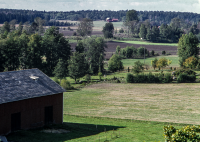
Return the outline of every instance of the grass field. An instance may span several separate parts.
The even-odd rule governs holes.
[[[177,55],[170,55],[168,56],[162,56],[152,57],[145,59],[145,64],[149,65],[150,67],[151,65],[151,60],[155,60],[153,59],[155,58],[159,59],[164,57],[165,58],[173,61],[172,62],[169,66],[170,67],[179,67],[179,59]],[[123,59],[122,61],[125,68],[129,67],[129,68],[133,66],[134,64],[134,62],[139,61],[143,63],[144,63],[144,59]]]
[[[166,125],[171,124],[177,128],[183,127],[187,124],[200,124],[200,106],[199,102],[200,98],[199,93],[200,89],[198,83],[167,84],[118,84],[98,83],[86,87],[80,90],[64,93],[64,124],[61,126],[55,126],[55,128],[62,128],[70,131],[69,133],[63,134],[48,134],[41,132],[42,129],[31,130],[27,131],[21,131],[7,136],[8,140],[12,140],[20,142],[26,141],[33,142],[55,142],[53,141],[62,142],[66,141],[75,142],[105,142],[106,140],[111,142],[153,142],[164,141],[163,132],[163,126]],[[54,128],[54,126],[50,126],[50,128]]]
[[[166,84],[112,84],[104,83],[102,84],[95,84],[87,87],[81,90],[82,91],[69,92],[64,95],[64,114],[76,115],[85,116],[106,117],[127,119],[144,120],[150,121],[169,122],[181,123],[192,124],[200,124],[199,116],[200,118],[200,105],[198,101],[200,98],[199,93],[200,89],[198,83]]]
[[[175,43],[155,43],[143,41],[123,41],[119,40],[115,40],[113,41],[126,43],[135,44],[148,45],[164,45],[167,46],[165,45],[170,46],[176,46],[179,44]]]
[[[67,115],[64,115],[64,123],[61,127],[60,125],[56,126],[51,126],[51,128],[61,128],[67,130],[71,132],[64,134],[60,134],[46,133],[40,132],[44,129],[40,129],[25,131],[20,131],[13,134],[8,135],[7,138],[9,141],[26,142],[83,142],[126,142],[155,142],[164,141],[163,132],[163,126],[171,123],[154,122],[146,121],[118,119],[103,118],[87,117],[83,117]],[[185,126],[185,124],[172,124],[177,128]]]

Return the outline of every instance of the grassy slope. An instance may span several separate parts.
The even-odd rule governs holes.
[[[119,40],[115,40],[113,41],[126,43],[135,44],[148,45],[159,45],[172,46],[177,46],[177,43],[156,43],[141,41],[123,41]]]

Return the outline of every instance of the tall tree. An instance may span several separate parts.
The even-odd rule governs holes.
[[[77,33],[81,36],[87,36],[85,35],[90,36],[91,35],[93,28],[93,21],[91,19],[85,18],[81,20],[78,26]]]
[[[29,50],[29,54],[28,52],[29,58],[28,56],[29,60],[29,67],[27,68],[37,68],[41,69],[42,67],[42,59],[43,55],[42,44],[42,38],[41,36],[37,34],[34,34],[30,36],[29,39],[29,44],[28,42]]]
[[[84,76],[88,73],[89,66],[85,59],[85,57],[83,53],[75,52],[71,57],[69,61],[69,67],[68,65],[69,72],[69,76],[75,80],[75,84],[76,83],[76,79],[80,78]]]
[[[1,29],[1,33],[8,32],[6,33],[10,32],[10,26],[8,22],[7,21],[5,22],[4,23]]]
[[[105,48],[107,48],[107,46],[103,38],[99,37],[97,38],[90,38],[86,39],[83,41],[85,49],[86,53],[85,51],[86,56],[86,60],[89,62],[91,71],[95,74],[98,73],[99,67],[100,65],[102,71],[103,69],[103,62],[105,53],[103,52],[105,52]],[[100,63],[99,60],[100,56],[102,56],[102,60]]]
[[[199,41],[197,37],[191,33],[187,34],[181,35],[183,36],[179,39],[178,46],[178,50],[179,62],[180,66],[183,66],[184,61],[188,58],[192,56],[196,57],[198,60],[199,46],[198,48]]]
[[[2,49],[4,51],[2,51],[5,58],[5,69],[6,67],[8,71],[12,71],[18,69],[19,67],[19,60],[20,50],[17,44],[17,37],[15,37],[12,33],[10,34],[9,34],[8,38],[5,39],[2,44],[3,44]]]
[[[29,68],[29,63],[30,63],[29,59],[29,55],[30,51],[29,53],[30,50],[28,44],[30,40],[27,34],[25,33],[27,32],[23,32],[20,36],[18,40],[18,46],[20,49],[20,57],[19,59],[20,63],[20,67],[21,69],[25,69]]]
[[[69,42],[64,38],[63,34],[60,34],[57,28],[53,26],[51,28],[47,29],[47,30],[44,35],[42,42],[42,46],[46,60],[45,65],[44,72],[51,76],[53,75],[53,73],[54,69],[57,64],[59,60],[60,59],[64,59],[62,60],[67,61],[69,59],[71,52],[71,48]]]
[[[113,36],[114,28],[113,23],[106,23],[104,27],[103,28],[102,32],[103,32],[105,38],[112,38]]]
[[[59,59],[59,61],[56,66],[54,70],[55,78],[56,76],[59,80],[60,78],[60,82],[63,78],[66,78],[68,74],[68,65],[67,61],[62,60],[64,59]]]
[[[141,37],[139,38],[146,39],[147,30],[144,24],[141,24],[139,36]]]
[[[129,10],[126,14],[126,20],[127,22],[134,21],[134,20],[139,21],[137,13],[137,11],[133,10]]]

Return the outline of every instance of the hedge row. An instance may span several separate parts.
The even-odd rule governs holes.
[[[152,73],[146,74],[142,73],[144,74],[137,74],[135,75],[128,73],[126,79],[127,83],[168,83],[172,82],[172,78],[171,74],[167,73],[168,74],[164,74],[162,73],[153,75]]]

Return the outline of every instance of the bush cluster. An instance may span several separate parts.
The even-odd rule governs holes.
[[[196,74],[193,70],[189,69],[178,69],[180,70],[176,70],[174,74],[174,75],[178,77],[179,75],[184,73],[188,75],[196,75]]]
[[[196,76],[194,75],[189,75],[185,73],[182,73],[181,75],[180,73],[177,79],[177,82],[180,83],[193,82],[195,82],[196,78]]]
[[[172,78],[171,74],[161,74],[163,73],[153,75],[151,72],[148,74],[143,74],[145,73],[133,75],[133,74],[128,73],[126,79],[127,83],[168,83],[172,82]]]

